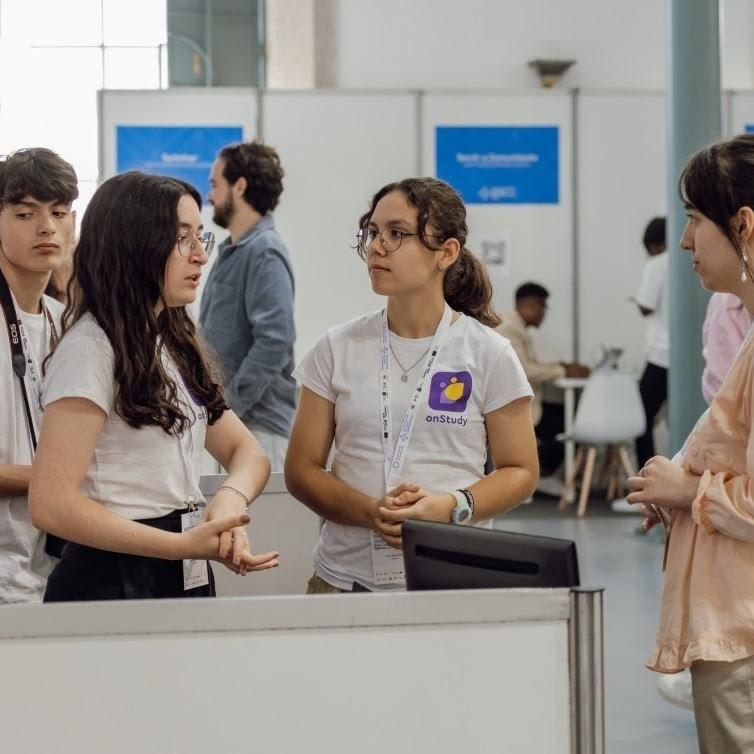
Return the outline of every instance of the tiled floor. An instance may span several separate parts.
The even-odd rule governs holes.
[[[604,500],[593,498],[583,519],[576,518],[574,505],[561,513],[556,510],[557,500],[538,495],[531,504],[522,506],[495,521],[496,528],[573,539],[577,545],[582,586],[605,586],[604,611],[606,754],[693,754],[698,751],[692,712],[667,703],[656,691],[656,674],[645,669],[644,663],[653,648],[662,583],[661,564],[663,546],[660,537],[636,535],[640,516],[612,513]]]

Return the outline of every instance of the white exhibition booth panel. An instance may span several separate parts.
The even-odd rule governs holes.
[[[242,126],[245,139],[253,139],[257,131],[257,93],[255,89],[243,87],[175,87],[168,90],[103,90],[99,91],[100,153],[100,181],[115,175],[117,150],[116,137],[116,126],[216,126],[235,125]]]
[[[523,282],[531,280],[541,283],[551,292],[547,325],[535,334],[541,358],[557,360],[573,353],[574,343],[572,312],[574,307],[573,211],[571,181],[572,174],[571,153],[571,97],[567,92],[551,90],[543,92],[458,92],[444,93],[428,92],[422,95],[422,173],[436,176],[435,129],[439,126],[554,126],[558,128],[558,202],[554,204],[467,204],[467,220],[469,228],[468,247],[478,255],[483,242],[505,241],[507,259],[503,265],[488,267],[493,285],[495,307],[502,314],[513,308],[515,290]]]
[[[582,361],[595,364],[600,346],[624,348],[621,367],[637,375],[643,371],[645,361],[644,342],[646,322],[631,299],[636,295],[647,256],[642,240],[645,227],[651,218],[665,215],[667,205],[666,126],[665,97],[663,92],[582,92],[578,99],[577,168],[579,213],[578,254],[579,299],[576,304]],[[668,248],[676,249],[679,244],[668,237]]]
[[[0,718],[5,752],[184,754],[243,750],[329,754],[384,754],[385,750],[441,754],[511,752],[558,754],[571,751],[571,705],[569,701],[569,592],[565,590],[494,590],[396,594],[259,597],[255,598],[0,606]]]
[[[114,172],[116,125],[242,125],[245,139],[260,135],[280,152],[287,178],[275,220],[291,251],[296,283],[297,360],[310,349],[328,328],[379,307],[383,301],[372,293],[364,267],[353,249],[357,220],[374,191],[388,182],[412,175],[435,173],[435,127],[440,126],[557,126],[559,131],[559,203],[468,205],[469,247],[478,253],[481,241],[504,239],[509,247],[508,265],[491,269],[495,304],[502,313],[513,306],[513,290],[524,280],[540,281],[551,290],[549,315],[534,336],[542,358],[577,358],[593,364],[602,345],[623,347],[622,368],[638,373],[642,370],[644,323],[627,301],[638,285],[645,256],[640,237],[649,218],[666,213],[665,93],[549,90],[522,92],[489,92],[347,91],[337,90],[279,91],[225,88],[176,88],[162,91],[105,91],[101,93],[101,170],[103,179]],[[753,95],[735,94],[728,109],[746,108]],[[204,207],[205,225],[211,226],[211,207]]]
[[[300,360],[328,328],[384,306],[384,299],[373,294],[365,264],[354,250],[359,217],[367,210],[369,199],[383,185],[417,173],[417,129],[418,113],[415,94],[406,92],[346,92],[325,90],[304,92],[267,91],[263,94],[262,122],[264,138],[280,152],[286,175],[281,203],[275,214],[278,226],[291,251],[295,277],[296,355]]]
[[[21,754],[99,752],[111,754],[200,754],[246,748],[315,754],[383,754],[388,740],[393,751],[443,753],[521,751],[543,754],[600,754],[604,752],[602,590],[532,589],[471,590],[304,596],[303,592],[312,570],[312,549],[319,532],[320,519],[286,492],[281,474],[275,474],[251,508],[250,536],[254,551],[280,550],[278,569],[240,577],[216,566],[218,599],[0,605],[0,726],[5,751]],[[201,479],[202,492],[210,498],[225,475],[206,475]]]

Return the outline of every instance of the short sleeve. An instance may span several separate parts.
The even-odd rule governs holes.
[[[112,410],[114,399],[114,385],[113,354],[111,346],[104,333],[94,333],[72,329],[63,337],[49,360],[43,383],[41,402],[43,408],[58,400],[65,398],[84,398],[93,402],[108,415]]]
[[[522,397],[533,398],[533,392],[519,359],[510,343],[504,339],[499,339],[494,358],[491,362],[488,372],[489,376],[483,403],[483,414],[489,413]]]
[[[293,371],[293,377],[305,387],[334,404],[337,396],[333,388],[332,380],[334,369],[334,360],[332,347],[327,333],[318,342]]]
[[[652,311],[656,311],[660,306],[663,290],[666,283],[665,278],[665,272],[664,259],[657,257],[651,257],[644,266],[641,282],[636,297],[637,304],[646,309]]]

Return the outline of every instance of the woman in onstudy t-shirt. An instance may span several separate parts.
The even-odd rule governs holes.
[[[286,483],[291,493],[326,520],[315,553],[309,593],[378,590],[404,587],[401,524],[411,518],[451,523],[484,523],[527,498],[535,489],[538,476],[537,450],[530,409],[531,389],[510,343],[491,328],[501,322],[491,307],[491,285],[483,266],[464,245],[467,235],[465,206],[451,186],[434,178],[410,178],[381,188],[360,220],[357,249],[367,266],[373,291],[387,297],[386,308],[330,329],[293,372],[303,386],[285,465]],[[489,446],[496,471],[483,475]],[[334,449],[331,473],[325,468],[332,445]]]
[[[206,559],[218,560],[240,574],[276,566],[277,553],[252,556],[245,527],[249,520],[245,507],[262,491],[269,475],[269,461],[250,433],[229,409],[185,306],[195,300],[201,272],[215,241],[211,233],[202,233],[201,198],[194,187],[175,179],[132,172],[110,178],[95,193],[85,213],[74,261],[75,293],[64,314],[64,334],[47,364],[42,393],[44,419],[29,490],[30,513],[35,526],[69,540],[48,582],[44,601],[213,596],[215,586]],[[228,478],[207,506],[199,488],[200,461],[204,447],[228,470]]]

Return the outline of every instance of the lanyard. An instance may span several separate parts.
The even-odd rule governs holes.
[[[35,367],[34,360],[21,322],[17,314],[11,291],[4,276],[0,270],[0,303],[2,307],[10,341],[13,370],[20,382],[32,447],[35,452],[37,442],[34,422],[27,392],[25,379],[27,362],[28,360],[30,377],[34,386],[38,406],[40,391],[39,376]],[[45,316],[47,325],[50,329],[50,345],[51,349],[55,347],[59,339],[54,323],[43,299],[40,302],[41,309]]]
[[[194,447],[193,428],[197,421],[202,420],[202,409],[198,415],[191,403],[194,402],[189,389],[183,377],[178,371],[171,359],[169,359],[169,368],[172,373],[177,385],[183,394],[183,399],[179,400],[192,415],[192,421],[184,433],[178,436],[179,450],[187,485],[191,486],[194,492],[187,494],[186,501],[187,508],[194,510],[199,506],[205,505],[202,493],[196,483],[194,471]]]
[[[408,406],[396,442],[392,436],[392,412],[390,392],[390,360],[389,335],[386,309],[382,311],[380,357],[380,413],[384,461],[384,473],[387,491],[391,489],[398,483],[409,445],[419,406],[429,374],[450,327],[452,316],[452,309],[446,304],[442,318],[435,333],[423,368],[420,374]]]

